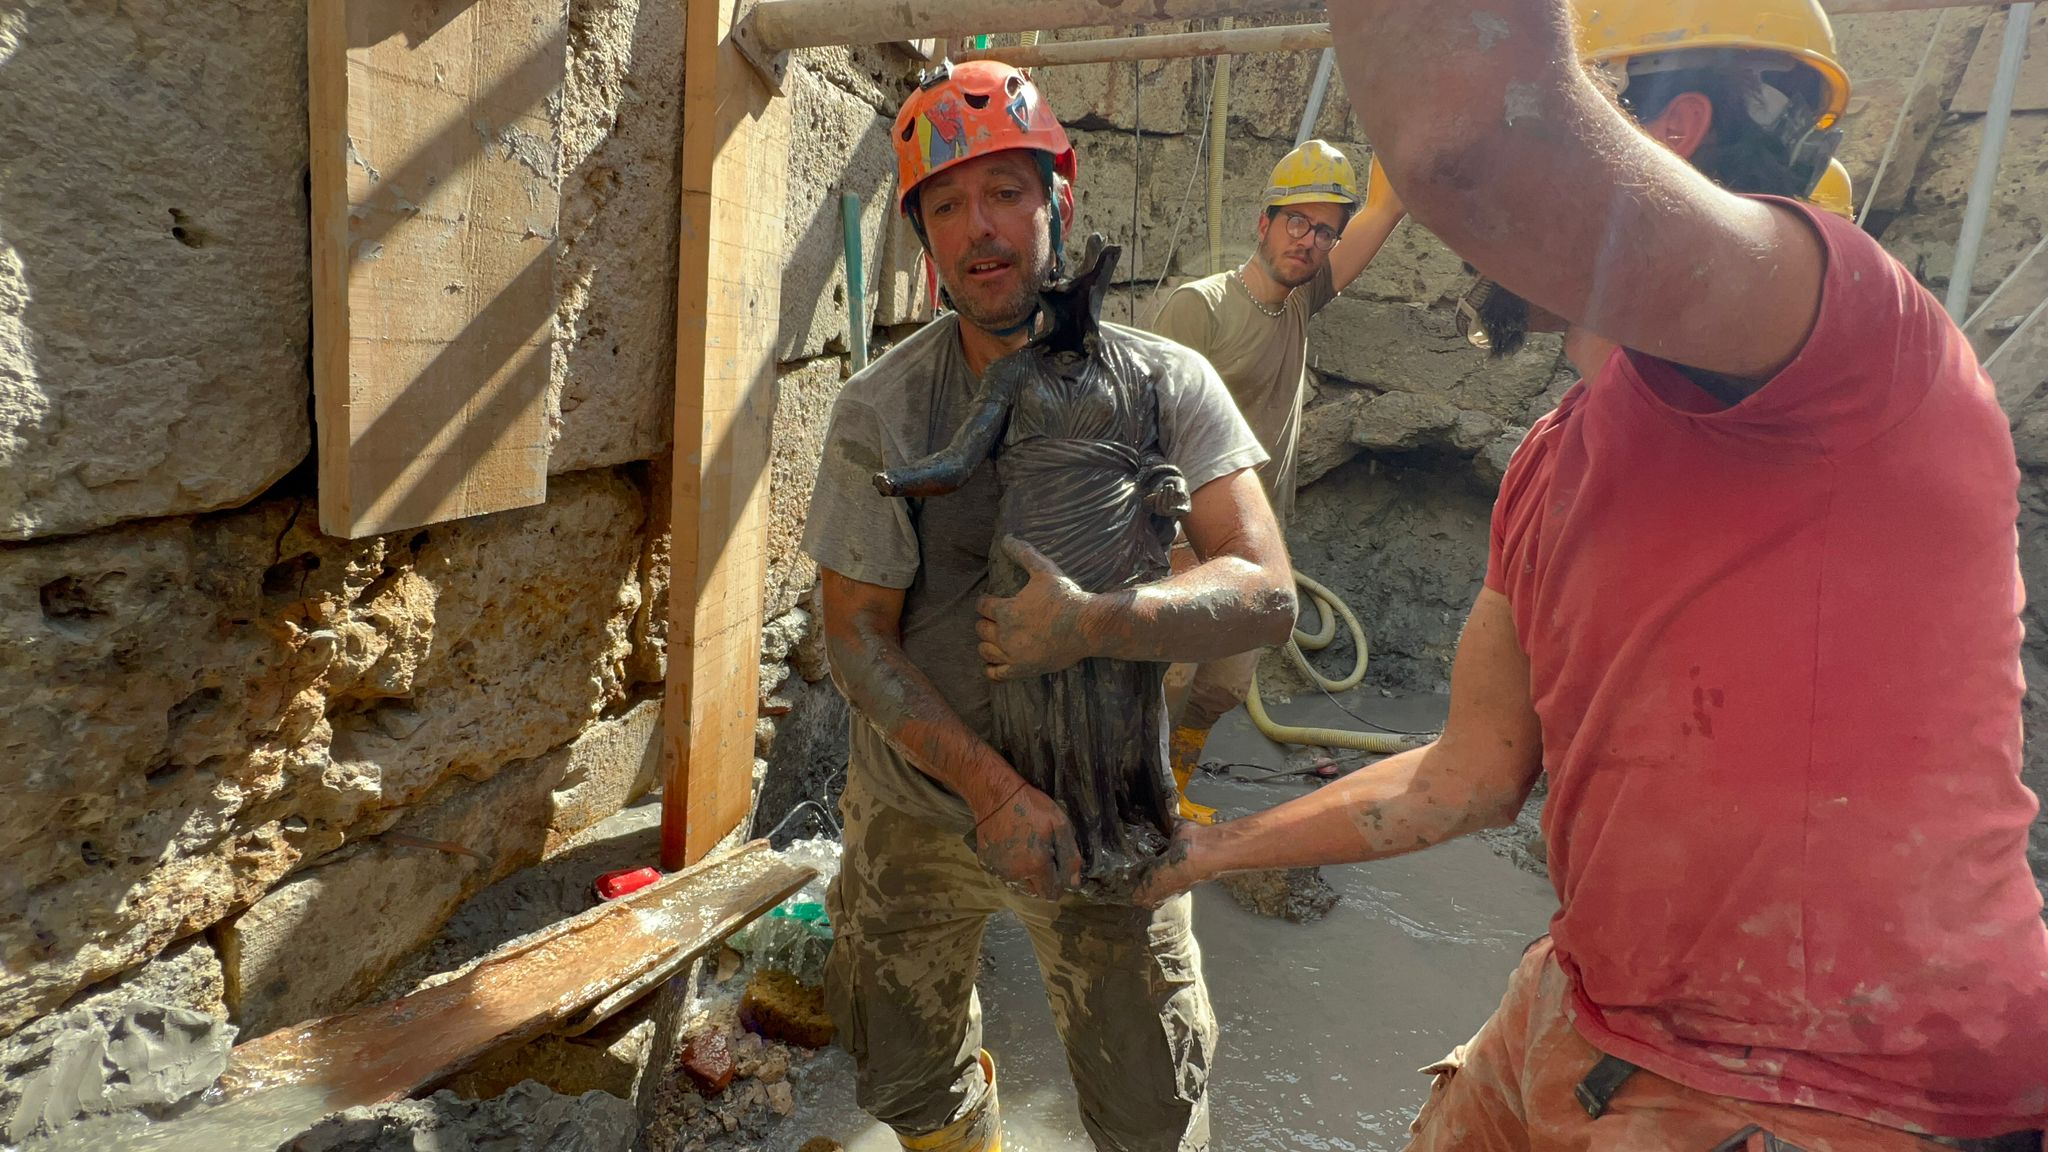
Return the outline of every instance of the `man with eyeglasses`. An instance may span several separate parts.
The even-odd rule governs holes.
[[[1328,142],[1313,139],[1294,149],[1275,166],[1269,179],[1253,255],[1239,267],[1179,286],[1169,297],[1153,326],[1157,333],[1202,353],[1217,370],[1270,459],[1256,471],[1284,532],[1294,499],[1298,435],[1307,382],[1307,337],[1309,321],[1367,268],[1405,212],[1375,163],[1362,205],[1352,162]],[[1260,654],[1256,650],[1194,668],[1191,683],[1183,666],[1168,683],[1188,682],[1184,699],[1176,700],[1171,754],[1183,817],[1209,823],[1214,810],[1187,801],[1185,791],[1214,722],[1244,701]],[[1194,560],[1185,547],[1176,553],[1176,570]]]

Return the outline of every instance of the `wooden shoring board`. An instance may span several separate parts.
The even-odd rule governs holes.
[[[785,191],[790,111],[731,41],[732,0],[687,0],[686,16],[675,420],[668,656],[663,711],[665,788],[661,860],[671,868],[699,859],[746,817],[751,803],[766,546],[770,431],[776,383],[775,349],[785,245]]]
[[[401,1099],[452,1075],[495,1048],[550,1032],[605,1003],[622,1008],[621,990],[651,985],[708,953],[733,932],[784,900],[816,876],[813,869],[791,862],[758,840],[507,945],[452,980],[401,998],[269,1033],[235,1047],[219,1086],[219,1103],[109,1137],[107,1149],[204,1149],[208,1152],[270,1152],[334,1111]]]
[[[547,105],[562,89],[566,66],[566,0],[307,0],[315,386],[321,528],[328,534],[352,538],[540,503],[545,499],[547,454],[545,400],[551,369],[559,173],[557,136]]]

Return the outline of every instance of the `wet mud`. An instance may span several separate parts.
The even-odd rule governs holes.
[[[1406,858],[1321,870],[1337,894],[1337,905],[1319,922],[1298,925],[1248,912],[1217,884],[1196,890],[1195,928],[1222,1037],[1210,1085],[1212,1148],[1222,1152],[1392,1152],[1405,1146],[1408,1124],[1427,1093],[1428,1079],[1415,1071],[1469,1038],[1496,1005],[1523,947],[1543,931],[1556,903],[1547,881],[1516,866],[1483,841],[1467,837]],[[1016,921],[998,916],[986,932],[980,982],[985,1040],[1001,1067],[1006,1152],[1091,1152],[1028,938]],[[895,1152],[896,1141],[854,1107],[851,1058],[833,1050],[819,1055],[800,1089],[795,1119],[757,1146],[764,1152],[797,1152],[807,1140],[826,1136],[853,1152]],[[1190,795],[1232,817],[1306,792],[1307,784],[1251,784],[1198,775]],[[1373,691],[1346,695],[1349,709],[1391,727],[1421,729],[1441,724],[1446,700],[1438,695],[1383,698]],[[1204,758],[1279,768],[1290,752],[1261,738],[1240,709],[1219,723]],[[1269,707],[1283,723],[1354,724],[1320,697]]]

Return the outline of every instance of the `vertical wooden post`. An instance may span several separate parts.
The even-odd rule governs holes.
[[[727,0],[687,0],[673,488],[669,645],[664,704],[664,798],[661,863],[671,870],[699,859],[750,811],[765,559],[765,512],[775,376],[774,350],[785,239],[784,216],[789,110],[729,39],[734,5]]]

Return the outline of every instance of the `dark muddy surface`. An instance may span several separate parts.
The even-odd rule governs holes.
[[[1548,884],[1478,840],[1464,840],[1401,859],[1323,870],[1341,899],[1324,921],[1300,926],[1246,912],[1214,885],[1197,892],[1197,925],[1211,997],[1221,1025],[1221,1045],[1211,1085],[1212,1147],[1240,1152],[1372,1152],[1402,1148],[1409,1120],[1425,1096],[1428,1079],[1415,1071],[1470,1037],[1494,1006],[1523,947],[1542,931],[1556,903]],[[997,1058],[1010,1152],[1090,1152],[1027,937],[1017,923],[1001,917],[989,925],[981,983],[986,1043]],[[890,1134],[861,1115],[853,1103],[851,1062],[842,1052],[822,1054],[802,1086],[796,1118],[762,1146],[766,1152],[793,1152],[813,1136],[837,1138],[849,1152],[893,1152]],[[1440,723],[1446,699],[1436,696],[1383,697],[1370,689],[1344,698],[1351,711],[1394,728],[1430,728]],[[1193,798],[1241,815],[1306,791],[1306,784],[1252,784],[1208,777],[1193,784]],[[1241,710],[1219,724],[1207,758],[1280,768],[1289,754],[1258,736]],[[1354,724],[1318,696],[1269,709],[1284,723]]]

